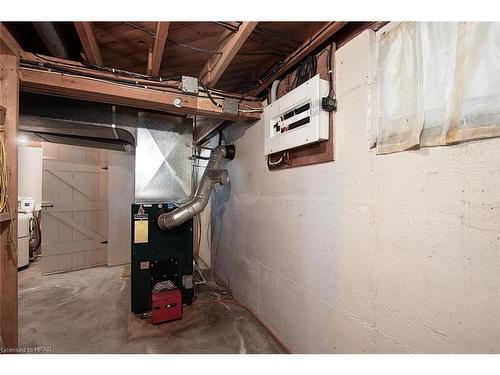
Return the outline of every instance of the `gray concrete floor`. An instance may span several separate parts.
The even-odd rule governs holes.
[[[215,298],[203,293],[199,293],[194,305],[183,308],[183,319],[152,326],[149,321],[130,314],[130,278],[124,275],[124,267],[100,267],[41,277],[40,262],[35,262],[31,267],[19,273],[19,347],[34,347],[45,346],[51,348],[52,353],[282,353],[281,349],[267,332],[251,314],[241,307],[223,301],[212,303]]]

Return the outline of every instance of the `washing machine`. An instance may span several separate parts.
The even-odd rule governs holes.
[[[18,213],[18,234],[17,241],[18,263],[18,269],[24,268],[29,265],[29,244],[30,238],[29,225],[29,221],[32,216],[32,213]]]

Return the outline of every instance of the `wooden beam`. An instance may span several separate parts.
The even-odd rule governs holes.
[[[344,26],[348,22],[330,22],[313,35],[311,39],[305,42],[287,57],[281,67],[274,73],[264,81],[263,81],[259,87],[249,92],[249,95],[256,96],[271,85],[273,81],[291,69],[296,65],[304,58],[325,42]]]
[[[5,108],[5,117],[4,130],[0,135],[4,139],[7,162],[7,176],[8,180],[7,191],[9,199],[9,208],[5,208],[2,212],[2,216],[9,219],[0,223],[0,334],[4,348],[17,348],[18,340],[18,295],[17,272],[17,254],[15,244],[17,240],[17,205],[18,190],[17,138],[17,130],[19,111],[19,57],[15,54],[0,54],[0,106]]]
[[[220,54],[214,55],[204,66],[200,74],[201,81],[208,86],[213,87],[218,81],[256,26],[257,26],[258,22],[244,22],[240,25],[238,30],[224,46],[219,49]]]
[[[95,36],[94,30],[91,22],[74,22],[75,27],[78,34],[84,51],[86,56],[89,63],[100,66],[103,65],[103,61],[100,52],[97,40]]]
[[[148,56],[147,65],[146,74],[148,75],[152,75],[152,68],[153,50],[151,46],[148,51]]]
[[[19,55],[22,51],[21,47],[5,26],[4,23],[0,23],[0,54]]]
[[[164,52],[165,45],[167,38],[169,27],[169,22],[158,22],[156,30],[156,35],[153,47],[152,56],[152,60],[151,75],[158,76],[160,71],[161,64]]]
[[[58,66],[68,68],[68,67],[79,74],[84,74],[90,72],[100,78],[107,79],[105,78],[112,79],[119,78],[134,84],[141,84],[148,85],[151,81],[123,75],[116,72],[101,70],[96,70],[85,65],[85,64],[75,61],[48,56],[39,54],[35,55],[29,52],[23,51],[20,55],[21,62],[31,62],[40,65],[48,64],[52,66]],[[166,86],[171,85],[178,85],[179,80],[165,80],[161,82]]]
[[[180,114],[192,114],[212,118],[217,118],[236,121],[256,122],[260,117],[260,113],[242,113],[235,115],[224,113],[222,109],[215,105],[206,97],[199,97],[180,93],[162,91],[98,80],[81,76],[76,76],[42,70],[38,70],[22,67],[20,73],[21,90],[38,93],[113,104]],[[257,102],[243,100],[240,105],[258,108],[262,106]]]

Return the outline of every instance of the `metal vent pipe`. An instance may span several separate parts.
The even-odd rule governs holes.
[[[235,154],[235,149],[233,145],[219,146],[211,151],[210,158],[195,194],[191,200],[182,206],[170,212],[161,214],[158,218],[158,224],[161,230],[173,229],[202,212],[208,203],[213,186],[218,183],[225,186],[229,181],[228,171],[220,168],[223,159],[226,158],[232,160]]]

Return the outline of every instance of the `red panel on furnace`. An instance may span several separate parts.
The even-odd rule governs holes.
[[[171,290],[164,291],[157,293],[152,293],[152,311],[151,315],[153,324],[156,324],[182,318],[182,305],[181,292],[177,289],[173,289]]]

